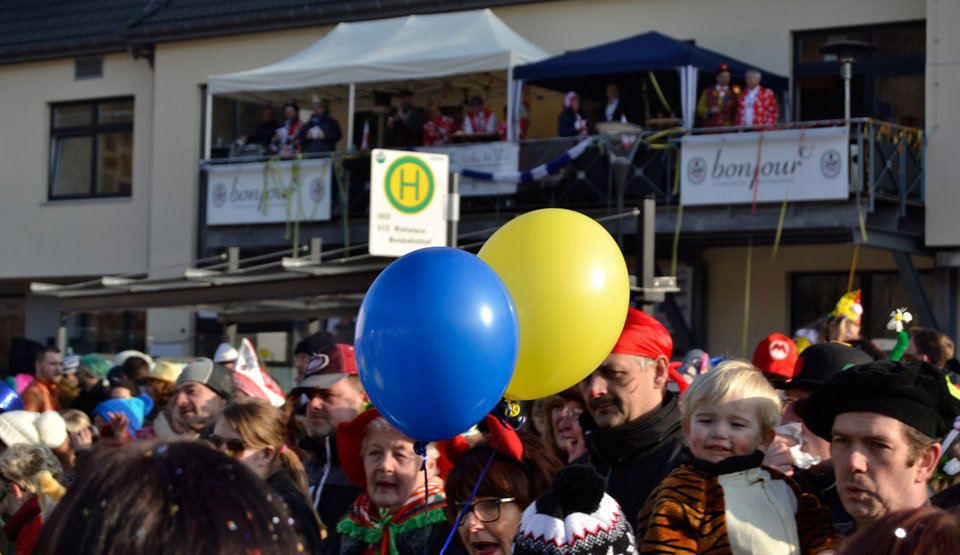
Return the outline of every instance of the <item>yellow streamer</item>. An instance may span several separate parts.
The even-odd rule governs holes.
[[[753,247],[751,238],[748,242],[746,257],[746,267],[744,279],[744,301],[743,314],[742,343],[740,353],[741,356],[747,356],[749,323],[750,305],[752,262],[752,253]]]
[[[848,277],[847,286],[846,291],[853,291],[853,285],[860,252],[861,245],[859,243],[855,245],[851,265]]]
[[[776,230],[774,241],[771,253],[771,262],[776,258],[781,241],[782,233],[784,226],[788,201],[786,197],[783,201]]]
[[[672,254],[671,269],[670,276],[677,276],[679,242],[680,238],[683,210],[683,205],[678,203],[677,219],[673,241]]]
[[[648,71],[649,78],[652,83],[660,101],[662,105],[668,114],[672,114],[674,113],[666,99],[663,93],[655,76],[653,71]]]

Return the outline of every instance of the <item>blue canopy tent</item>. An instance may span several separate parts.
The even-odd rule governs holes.
[[[685,127],[693,128],[697,95],[697,78],[700,71],[714,73],[721,64],[729,65],[733,78],[741,80],[748,69],[758,69],[763,73],[763,85],[778,91],[788,91],[789,81],[786,77],[772,73],[708,49],[664,35],[655,31],[642,34],[621,40],[567,53],[540,62],[519,66],[514,71],[515,87],[521,87],[523,81],[537,81],[675,69],[679,73],[682,104],[682,119]]]

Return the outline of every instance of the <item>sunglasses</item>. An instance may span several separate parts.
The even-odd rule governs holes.
[[[514,502],[517,498],[501,498],[481,501],[468,506],[467,510],[464,514],[464,519],[461,519],[460,525],[462,525],[467,513],[472,513],[477,520],[483,523],[489,523],[497,521],[500,517],[501,513],[501,505],[505,503]],[[458,516],[464,506],[462,505],[449,505],[445,510],[449,522],[455,523]]]
[[[216,435],[211,435],[207,438],[217,450],[224,450],[231,456],[239,454],[246,450],[246,447],[242,440],[233,438],[229,439],[226,439]]]

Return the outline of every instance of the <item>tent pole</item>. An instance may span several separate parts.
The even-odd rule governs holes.
[[[510,142],[516,142],[518,138],[517,127],[518,122],[517,111],[516,92],[514,88],[513,67],[512,53],[509,57],[507,73],[507,112],[506,116],[507,120],[507,140]]]
[[[355,83],[350,83],[349,87],[348,110],[348,131],[347,135],[348,139],[347,144],[347,150],[351,152],[355,151],[355,146],[353,142],[354,138],[355,112],[355,94],[356,90]]]
[[[207,88],[205,102],[204,125],[205,129],[204,146],[204,160],[210,160],[211,156],[212,148],[211,142],[212,138],[212,114],[213,110],[212,103],[212,95]]]

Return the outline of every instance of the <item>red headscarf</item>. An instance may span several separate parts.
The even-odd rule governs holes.
[[[645,357],[654,359],[662,355],[668,359],[672,356],[673,348],[673,342],[669,333],[659,321],[647,314],[634,308],[629,308],[625,325],[620,337],[612,350],[612,354],[621,354]]]
[[[662,355],[669,360],[672,356],[673,348],[672,338],[664,326],[652,316],[634,308],[629,308],[625,325],[620,337],[612,350],[612,354],[620,354],[638,356],[654,359]],[[686,388],[687,383],[673,366],[668,371],[670,378],[677,383],[681,392]]]

